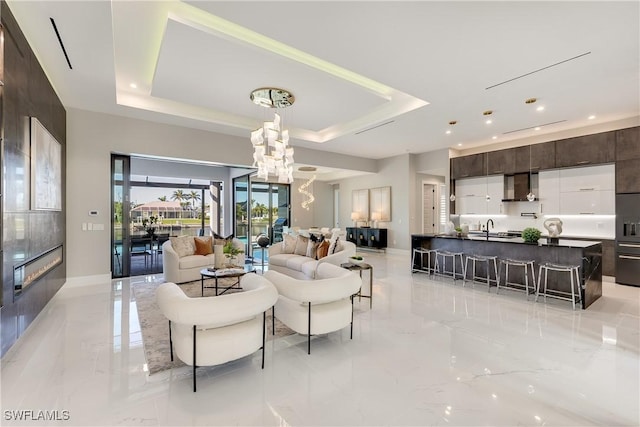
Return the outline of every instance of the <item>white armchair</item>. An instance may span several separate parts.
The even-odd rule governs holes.
[[[179,359],[188,365],[193,366],[193,391],[196,392],[196,367],[217,365],[249,355],[257,350],[262,348],[262,368],[264,368],[265,322],[266,311],[275,304],[278,294],[272,283],[262,276],[250,273],[241,278],[242,292],[212,297],[190,298],[174,283],[164,283],[158,287],[156,296],[160,310],[169,321],[169,334],[171,350],[171,360],[173,360],[174,350]]]
[[[358,292],[362,284],[360,275],[329,263],[318,264],[315,280],[300,280],[272,270],[267,271],[264,276],[275,285],[279,294],[278,300],[274,307],[273,315],[294,331],[308,336],[308,354],[310,354],[311,335],[334,332],[351,324],[351,339],[353,335],[353,303],[352,296]]]

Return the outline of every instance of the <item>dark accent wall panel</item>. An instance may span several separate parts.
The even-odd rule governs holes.
[[[3,0],[0,4],[0,16],[4,38],[4,44],[0,52],[0,79],[4,84],[0,89],[0,120],[2,140],[2,187],[10,190],[0,195],[0,204],[2,211],[2,307],[0,312],[1,330],[1,352],[2,356],[11,347],[65,282],[66,278],[66,212],[66,111],[20,29],[7,4]],[[62,211],[30,211],[31,180],[30,175],[31,156],[29,136],[29,117],[36,117],[62,146]],[[32,284],[19,295],[14,295],[13,267],[59,244],[63,245],[63,263]]]

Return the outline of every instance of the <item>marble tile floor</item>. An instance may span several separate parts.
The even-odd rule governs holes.
[[[355,303],[354,339],[349,341],[348,330],[313,338],[311,355],[307,355],[305,337],[294,335],[267,343],[265,369],[261,371],[259,353],[225,365],[198,369],[198,393],[192,393],[191,370],[186,367],[149,376],[145,371],[145,362],[134,297],[129,286],[136,281],[161,281],[161,276],[144,276],[95,285],[63,287],[14,347],[1,359],[1,425],[349,425],[544,425],[549,426],[640,425],[640,289],[605,283],[604,296],[586,311],[572,311],[568,302],[551,300],[546,304],[527,301],[522,293],[508,291],[497,295],[482,285],[462,287],[462,282],[441,278],[433,280],[422,274],[409,274],[409,255],[367,254],[367,261],[374,266],[374,298],[372,311],[366,299]],[[18,410],[56,411],[70,419],[63,421],[14,421]]]

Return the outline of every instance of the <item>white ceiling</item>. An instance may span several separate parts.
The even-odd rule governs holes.
[[[419,153],[444,148],[467,148],[586,126],[640,115],[640,2],[482,2],[355,2],[134,1],[12,1],[8,3],[66,106],[245,136],[272,112],[251,103],[248,96],[255,87],[280,86],[295,94],[296,104],[280,112],[293,137],[292,145],[371,158],[382,158],[405,153]],[[48,18],[54,17],[74,69],[69,70]],[[485,124],[484,110],[493,110],[493,124]],[[539,98],[533,106],[523,103],[529,97]],[[458,120],[448,136],[449,120]]]

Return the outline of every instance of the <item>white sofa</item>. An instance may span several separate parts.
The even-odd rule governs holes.
[[[272,283],[261,275],[248,273],[241,278],[242,292],[211,297],[193,298],[187,297],[176,283],[164,283],[158,287],[156,295],[158,305],[162,313],[169,321],[171,353],[172,361],[174,353],[187,365],[193,366],[193,391],[196,392],[196,367],[217,365],[246,356],[262,348],[262,369],[264,367],[265,323],[265,312],[274,305],[278,297],[276,289]]]
[[[337,266],[348,261],[351,256],[355,255],[356,251],[356,246],[351,242],[340,240],[339,247],[340,250],[334,253],[317,260],[313,258],[291,253],[283,253],[283,246],[280,242],[269,247],[269,270],[279,272],[298,279],[315,279],[317,268],[323,264],[333,264]]]
[[[173,248],[170,240],[163,243],[162,248],[163,271],[165,282],[182,283],[201,279],[200,272],[203,268],[210,267],[215,265],[215,254],[203,255],[188,255],[181,257],[178,254]],[[245,259],[244,252],[236,256],[236,263],[239,265],[244,265]],[[244,250],[244,245],[239,239],[233,239],[234,246]]]
[[[272,270],[267,271],[264,276],[276,287],[279,295],[272,314],[295,332],[308,335],[308,353],[310,354],[311,336],[336,331],[351,324],[351,339],[353,334],[353,303],[350,297],[358,292],[362,282],[360,276],[356,273],[328,263],[321,263],[317,269],[315,280],[300,280]]]

